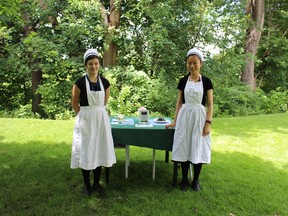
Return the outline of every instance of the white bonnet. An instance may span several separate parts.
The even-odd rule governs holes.
[[[204,60],[203,53],[199,50],[197,48],[193,48],[189,50],[186,56],[187,59],[190,55],[197,55],[200,59],[202,63]]]
[[[83,57],[84,63],[85,65],[86,60],[88,57],[93,55],[94,56],[99,57],[98,51],[96,49],[90,48],[92,49],[89,49],[85,52]]]

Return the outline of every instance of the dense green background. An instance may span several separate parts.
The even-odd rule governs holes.
[[[184,59],[187,51],[195,45],[204,51],[206,60],[201,73],[210,77],[214,83],[215,105],[214,116],[263,114],[264,113],[287,112],[287,94],[288,80],[287,76],[288,42],[287,37],[288,7],[286,1],[268,1],[265,6],[265,22],[256,60],[255,71],[257,90],[253,93],[241,83],[240,78],[245,62],[244,51],[246,36],[246,29],[250,26],[249,17],[245,15],[245,1],[223,0],[210,1],[206,0],[182,1],[171,0],[121,1],[121,12],[120,27],[114,30],[112,39],[117,43],[119,48],[116,67],[102,69],[101,73],[108,77],[112,85],[111,98],[109,108],[111,114],[133,115],[140,106],[145,106],[155,114],[173,117],[177,93],[176,86],[180,77],[186,74]],[[20,4],[18,0],[4,1],[0,9],[0,80],[0,116],[24,117],[35,116],[31,111],[32,90],[31,73],[36,70],[42,71],[43,79],[38,91],[42,96],[41,111],[36,117],[59,119],[69,118],[73,115],[70,104],[71,87],[77,77],[85,73],[82,56],[86,48],[95,47],[103,55],[106,40],[109,34],[103,23],[98,4],[93,1],[59,0],[45,0],[48,6],[45,10],[39,6],[39,0],[28,0]],[[108,1],[102,1],[108,9]],[[51,16],[56,20],[51,23]],[[30,26],[29,32],[26,27]]]

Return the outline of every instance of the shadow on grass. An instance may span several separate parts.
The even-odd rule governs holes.
[[[81,192],[82,188],[82,177],[80,169],[70,170],[70,162],[71,146],[66,143],[44,143],[32,142],[28,144],[0,143],[0,211],[0,215],[19,214],[40,214],[47,213],[52,215],[74,213],[71,215],[83,214],[85,211],[83,207],[97,209],[97,213],[103,207],[103,215],[116,214],[123,207],[131,208],[132,213],[151,211],[150,208],[156,208],[153,212],[166,214],[175,213],[189,214],[190,209],[196,206],[198,210],[220,214],[232,212],[239,215],[272,215],[276,213],[287,215],[288,186],[287,182],[288,174],[286,170],[275,168],[270,162],[241,153],[225,153],[213,152],[212,164],[204,166],[201,175],[202,192],[197,194],[190,192],[186,194],[187,202],[183,201],[183,193],[177,188],[171,186],[173,166],[170,160],[168,164],[157,158],[156,167],[156,180],[152,181],[152,164],[151,151],[143,151],[141,158],[137,159],[131,159],[129,169],[129,178],[125,180],[125,161],[124,150],[116,149],[117,162],[110,170],[110,184],[105,186],[108,192],[108,199],[93,203],[89,206]],[[181,178],[181,171],[178,170],[178,183]],[[161,202],[154,204],[159,197],[161,195]],[[104,181],[104,169],[101,180]],[[139,207],[139,202],[145,203]],[[196,199],[191,203],[189,199]]]

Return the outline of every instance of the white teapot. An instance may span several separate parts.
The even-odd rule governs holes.
[[[145,107],[141,107],[138,109],[139,115],[139,121],[140,123],[145,122],[149,122],[149,109],[148,111]]]

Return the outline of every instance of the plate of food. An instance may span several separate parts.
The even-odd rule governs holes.
[[[169,121],[162,117],[158,117],[160,118],[155,118],[154,121],[155,123],[164,124],[169,122]]]
[[[116,118],[118,119],[112,119],[112,122],[128,122],[128,119],[122,119]]]

